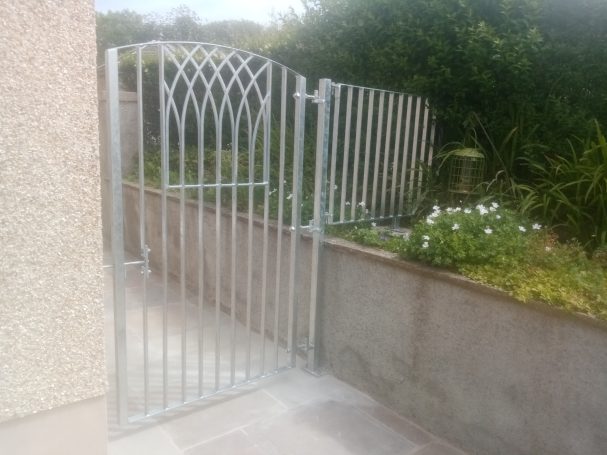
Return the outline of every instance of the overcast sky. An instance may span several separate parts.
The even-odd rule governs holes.
[[[291,6],[298,12],[302,12],[301,0],[95,0],[96,10],[102,12],[114,10],[130,9],[142,14],[155,13],[162,14],[180,5],[184,5],[195,11],[203,21],[212,21],[230,19],[244,19],[251,20],[261,23],[268,23],[274,13],[286,12]]]

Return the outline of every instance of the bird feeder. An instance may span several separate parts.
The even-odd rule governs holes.
[[[474,193],[483,179],[485,163],[485,157],[479,150],[471,148],[465,148],[454,151],[450,158],[449,192],[466,195]]]

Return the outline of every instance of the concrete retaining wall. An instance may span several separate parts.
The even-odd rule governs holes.
[[[474,454],[534,455],[571,454],[597,455],[607,453],[607,325],[543,306],[521,304],[498,292],[443,272],[395,260],[389,255],[340,241],[329,241],[324,253],[324,288],[320,311],[322,363],[332,374],[366,392],[392,409]]]
[[[605,454],[607,447],[607,325],[584,317],[577,317],[542,305],[520,304],[502,293],[447,273],[395,259],[392,255],[334,239],[328,239],[324,249],[319,306],[321,361],[324,369],[367,393],[387,406],[473,454],[536,455]],[[192,289],[197,287],[197,203],[186,203],[187,279]],[[300,311],[300,334],[307,334],[307,309],[309,285],[310,241],[304,237],[298,280]],[[208,272],[208,298],[214,297],[215,211],[209,207],[205,211],[205,268]],[[138,228],[137,187],[125,183],[126,231],[127,244],[137,251],[139,245]],[[156,256],[160,251],[160,197],[156,191],[147,190],[147,211],[148,241]],[[178,199],[169,197],[169,219],[170,271],[179,272]],[[246,269],[244,261],[238,261],[236,278],[239,312],[242,317],[246,292]],[[260,280],[261,224],[254,220],[255,280]],[[238,258],[246,251],[247,218],[238,217]],[[224,245],[222,276],[229,277],[229,242]],[[230,217],[223,214],[222,238],[230,239]],[[283,246],[283,275],[288,273],[288,235]],[[226,277],[221,291],[223,302],[229,302],[229,281]],[[270,229],[270,251],[274,251],[277,230]],[[274,276],[276,267],[272,259],[268,276]],[[153,252],[151,266],[158,266]]]

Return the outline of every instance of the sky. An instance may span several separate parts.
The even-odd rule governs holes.
[[[246,19],[265,24],[269,23],[273,14],[287,11],[292,6],[296,12],[302,12],[301,0],[95,0],[96,11],[104,12],[115,10],[130,9],[142,14],[156,13],[163,14],[175,7],[182,5],[186,6],[195,11],[203,21],[211,21],[231,19]]]

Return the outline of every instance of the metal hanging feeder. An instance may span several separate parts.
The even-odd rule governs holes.
[[[483,179],[485,167],[485,156],[477,149],[469,148],[465,148],[454,151],[450,159],[449,188],[449,192],[453,193],[466,195],[475,193]]]

